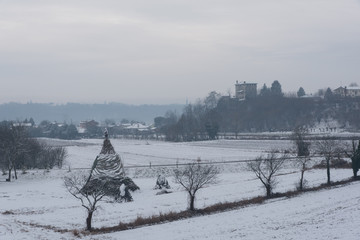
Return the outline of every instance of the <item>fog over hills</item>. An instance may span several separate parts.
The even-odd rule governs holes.
[[[181,115],[184,105],[179,104],[159,105],[130,105],[119,103],[97,104],[90,104],[70,103],[59,105],[48,103],[29,103],[25,104],[17,103],[0,104],[0,120],[17,120],[21,121],[27,118],[28,119],[32,117],[37,124],[43,120],[72,123],[76,124],[83,120],[90,120],[103,121],[106,119],[111,119],[117,121],[124,119],[140,121],[150,124],[153,123],[154,118],[158,116],[164,116],[167,111],[175,111]]]

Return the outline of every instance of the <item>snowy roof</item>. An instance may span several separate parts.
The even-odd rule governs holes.
[[[348,90],[360,90],[360,87],[347,87]]]
[[[356,86],[352,87],[342,87],[342,86],[334,90],[335,91],[340,89],[355,90],[360,90],[360,87]]]
[[[13,123],[13,126],[16,127],[21,126],[26,127],[30,127],[33,125],[30,123]]]
[[[125,128],[129,129],[146,129],[150,127],[139,123],[136,124],[134,124]]]

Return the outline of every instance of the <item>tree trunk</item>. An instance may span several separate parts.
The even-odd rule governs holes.
[[[195,210],[194,205],[195,200],[195,196],[191,195],[190,196],[189,209],[190,211],[194,211]]]
[[[93,211],[88,211],[88,216],[86,220],[87,228],[87,230],[91,231],[92,229],[91,222],[92,224],[92,219]]]
[[[303,189],[303,177],[304,179],[303,175],[304,177],[304,172],[306,171],[302,170],[301,173],[301,177],[299,186],[299,190],[302,191]]]
[[[17,177],[17,173],[15,165],[14,168],[14,172],[16,181],[18,178]]]
[[[352,162],[353,176],[355,180],[357,178],[357,174],[358,170],[356,160],[355,158],[351,158]]]
[[[328,158],[326,159],[327,167],[327,184],[330,185],[331,184],[330,179],[330,158]]]
[[[271,186],[270,185],[266,185],[266,196],[269,198],[270,197],[272,193],[271,192]]]
[[[357,175],[358,169],[354,168],[353,169],[353,175],[354,179],[357,179]]]
[[[9,169],[8,177],[7,181],[11,182],[11,172],[12,168],[10,166]]]

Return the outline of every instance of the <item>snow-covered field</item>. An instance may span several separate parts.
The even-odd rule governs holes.
[[[270,200],[264,204],[217,214],[121,232],[89,236],[83,236],[84,239],[271,239],[359,239],[360,230],[357,224],[360,210],[360,183],[356,182],[344,187],[304,194],[296,198]],[[187,209],[187,194],[168,177],[172,190],[172,194],[156,195],[157,190],[153,190],[158,172],[169,173],[168,167],[153,167],[157,164],[171,164],[189,162],[199,158],[203,161],[228,161],[252,159],[272,149],[286,149],[292,146],[289,141],[281,140],[214,141],[189,143],[176,143],[117,140],[113,138],[112,143],[115,149],[122,157],[126,166],[135,166],[144,165],[149,167],[127,169],[129,174],[139,186],[141,190],[132,194],[135,201],[128,203],[114,203],[102,202],[93,219],[93,227],[111,226],[136,219],[139,216],[149,216],[172,211],[181,211]],[[69,165],[72,172],[88,171],[101,148],[102,140],[60,141],[51,140],[52,144],[67,146],[69,156],[63,170],[53,170],[49,172],[42,170],[32,171],[20,176],[18,181],[4,182],[5,176],[1,176],[0,187],[0,239],[77,239],[70,233],[61,233],[40,226],[48,226],[58,229],[84,229],[86,213],[77,200],[64,189],[62,177],[68,174]],[[242,163],[224,164],[218,183],[201,190],[197,195],[196,204],[199,208],[220,202],[229,202],[253,197],[265,194],[261,184],[252,173],[245,170]],[[294,189],[300,175],[292,166],[288,165],[278,177],[278,184],[275,190],[280,192]],[[326,182],[326,170],[312,170],[304,173],[309,185],[318,185]],[[350,169],[331,169],[332,181],[344,179],[350,177],[352,173]]]
[[[228,161],[252,159],[260,155],[264,152],[274,149],[278,149],[283,150],[292,147],[292,142],[285,140],[260,140],[228,141],[224,140],[186,143],[172,143],[157,141],[121,140],[117,139],[112,139],[111,141],[115,149],[121,156],[126,166],[146,165],[155,164],[165,164],[186,163],[195,160],[199,158],[203,161]],[[82,140],[81,143],[86,143],[90,145],[81,145],[77,143],[80,141],[75,141],[76,146],[72,146],[68,147],[69,158],[68,161],[72,168],[77,168],[90,167],[97,154],[101,151],[102,140],[91,140]],[[65,141],[54,141],[53,144],[61,144]]]

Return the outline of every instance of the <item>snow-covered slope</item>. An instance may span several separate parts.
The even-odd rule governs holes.
[[[205,239],[209,240],[228,239],[251,239],[255,240],[262,239],[280,239],[313,240],[317,239],[326,240],[335,239],[354,240],[358,240],[360,235],[359,223],[360,203],[360,183],[358,182],[345,187],[336,188],[329,190],[324,190],[314,193],[307,193],[295,198],[270,200],[264,204],[247,207],[242,209],[179,221],[170,223],[114,233],[95,236],[86,239],[146,239],[150,240],[169,239],[177,240],[186,239]]]

